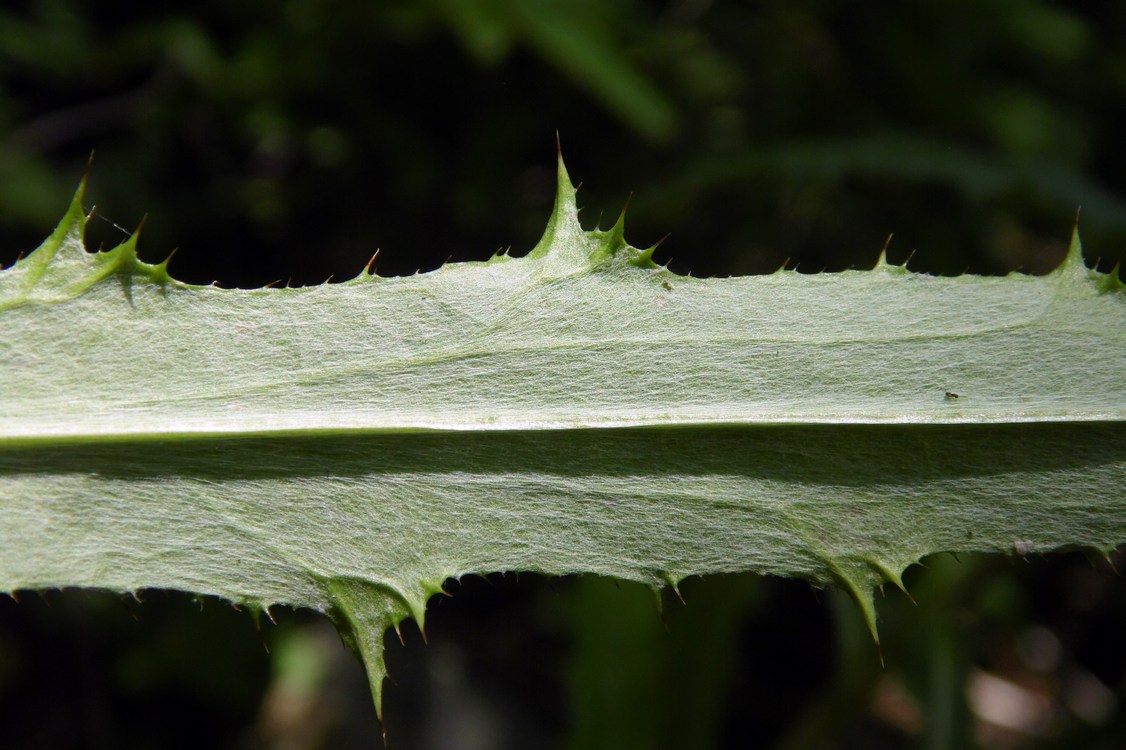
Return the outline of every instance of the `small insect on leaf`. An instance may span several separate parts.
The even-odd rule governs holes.
[[[950,391],[946,391],[944,397],[946,401],[953,401],[957,400],[961,397],[958,393]]]
[[[669,281],[665,280],[666,281],[662,281],[662,286],[666,291],[670,291],[670,293],[673,289],[672,285]]]
[[[1029,540],[1017,539],[1013,541],[1013,549],[1015,554],[1023,558],[1027,556],[1032,550],[1033,543]]]

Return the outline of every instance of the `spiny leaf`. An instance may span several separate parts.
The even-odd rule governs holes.
[[[349,282],[307,288],[242,291],[186,285],[136,258],[135,239],[103,254],[84,251],[81,194],[45,244],[0,275],[0,590],[82,586],[127,592],[156,586],[219,596],[259,611],[277,603],[316,609],[331,616],[367,664],[377,707],[383,678],[383,633],[409,616],[422,624],[426,603],[448,578],[498,571],[600,574],[662,587],[695,575],[748,570],[841,586],[858,601],[875,635],[873,587],[887,580],[902,588],[901,571],[924,556],[943,551],[1043,552],[1066,547],[1105,553],[1126,540],[1126,299],[1119,277],[1085,269],[1077,234],[1065,263],[1048,276],[934,278],[880,262],[873,271],[712,279],[677,277],[625,242],[622,218],[607,231],[581,229],[573,186],[560,162],[558,197],[542,241],[526,257],[453,264],[410,278],[381,278],[365,271]]]

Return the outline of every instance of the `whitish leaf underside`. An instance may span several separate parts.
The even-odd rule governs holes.
[[[215,595],[259,610],[277,603],[326,611],[360,650],[379,704],[383,633],[409,616],[422,621],[427,600],[450,577],[499,571],[600,574],[663,586],[693,575],[747,570],[841,585],[857,599],[874,629],[872,590],[927,554],[952,551],[1036,552],[1076,547],[1104,554],[1126,540],[1126,298],[1118,276],[1085,269],[1077,237],[1065,262],[1049,276],[935,278],[879,262],[873,271],[704,279],[675,276],[623,241],[621,221],[609,230],[582,230],[573,188],[560,164],[559,195],[544,238],[527,257],[454,264],[410,278],[382,278],[366,272],[349,282],[299,289],[227,290],[186,285],[136,258],[134,240],[98,255],[85,252],[80,195],[48,241],[0,275],[0,590],[77,586],[123,591],[157,587]]]

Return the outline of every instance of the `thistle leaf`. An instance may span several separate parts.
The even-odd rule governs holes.
[[[0,274],[0,590],[87,587],[125,592],[158,587],[218,596],[258,611],[282,603],[326,612],[363,656],[379,707],[384,632],[410,616],[422,626],[426,604],[448,578],[500,571],[606,575],[662,587],[694,575],[747,570],[841,586],[859,603],[876,635],[872,588],[886,581],[902,587],[902,570],[933,552],[987,551],[1024,554],[1079,547],[1104,555],[1126,539],[1126,297],[1119,277],[1085,268],[1077,234],[1064,264],[1047,276],[936,278],[881,262],[871,271],[710,279],[676,276],[624,241],[624,225],[586,232],[579,224],[574,189],[560,162],[557,202],[542,240],[526,257],[453,264],[413,277],[383,278],[364,272],[348,282],[306,288],[242,291],[187,285],[137,258],[134,238],[107,253],[85,252],[80,190],[61,224],[40,248]]]

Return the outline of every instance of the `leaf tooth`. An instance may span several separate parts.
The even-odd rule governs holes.
[[[409,617],[415,621],[420,631],[424,642],[428,642],[425,623],[426,607],[426,602],[429,597],[425,595],[421,596],[412,596],[396,591],[409,612]]]
[[[95,269],[88,277],[79,279],[79,283],[85,288],[91,285],[97,280],[118,272],[129,274],[135,273],[151,277],[154,267],[139,261],[136,248],[144,223],[143,219],[134,232],[123,242],[110,250],[94,254]]]
[[[555,201],[555,212],[560,213],[577,213],[577,204],[576,200],[577,190],[570,177],[560,151],[557,158],[557,193]]]
[[[875,265],[873,267],[872,271],[879,271],[895,275],[907,275],[911,273],[907,267],[907,260],[902,264],[894,264],[887,260],[887,255],[893,235],[889,233],[886,238]]]
[[[625,217],[629,207],[628,199],[614,224],[607,230],[595,229],[588,234],[596,240],[589,253],[590,266],[595,266],[614,258],[622,258],[631,265],[648,269],[660,267],[652,260],[653,252],[667,239],[668,234],[648,248],[637,248],[629,244],[625,238]]]
[[[353,277],[341,283],[346,284],[359,284],[380,278],[374,268],[380,252],[378,248],[361,270]]]
[[[171,283],[173,279],[168,271],[168,265],[176,253],[176,249],[173,249],[164,260],[157,264],[151,266],[150,274],[153,280],[161,284]]]
[[[660,266],[652,260],[653,254],[672,234],[667,233],[647,248],[639,250],[639,261],[643,260],[646,267],[661,268],[667,270],[667,266]],[[636,264],[641,265],[641,261]]]
[[[416,596],[399,593],[417,624],[424,642],[428,642],[425,626],[426,607],[429,599],[433,596],[437,595],[452,596],[442,585],[443,581],[439,579],[434,581],[420,581],[420,594]]]
[[[369,278],[376,276],[375,265],[381,249],[377,248],[362,271],[361,274]]]
[[[1116,575],[1120,574],[1114,560],[1113,556],[1116,551],[1116,547],[1112,546],[1107,548],[1097,547],[1092,547],[1085,550],[1088,559],[1094,564],[1096,560],[1102,560],[1107,564]]]
[[[261,618],[264,608],[260,605],[253,603],[247,605],[247,610],[254,624],[256,631],[261,632]],[[232,606],[236,606],[233,603]]]
[[[1123,281],[1121,273],[1121,262],[1119,262],[1107,273],[1102,273],[1092,268],[1092,275],[1094,276],[1099,293],[1104,293],[1126,290],[1126,283]]]
[[[590,251],[589,260],[592,266],[602,263],[620,254],[629,245],[625,242],[624,235],[625,215],[629,201],[623,209],[615,223],[607,230],[596,229],[589,233],[597,240]]]
[[[657,575],[662,579],[666,586],[672,590],[682,605],[686,603],[684,598],[679,588],[679,583],[684,580],[684,576],[674,574],[668,571],[662,571]]]
[[[572,183],[560,152],[558,158],[556,195],[552,212],[542,237],[533,250],[528,254],[527,258],[543,258],[548,256],[557,244],[556,239],[564,240],[560,246],[564,247],[573,243],[574,238],[582,234],[582,229],[578,218],[577,189]]]
[[[604,245],[608,250],[610,254],[615,254],[619,252],[627,246],[624,236],[625,230],[625,218],[628,211],[632,195],[626,201],[617,219],[612,227],[604,233]]]
[[[652,258],[655,251],[664,241],[669,236],[666,235],[652,245],[646,248],[636,248],[626,244],[628,262],[637,267],[650,269],[661,268]]]
[[[869,580],[860,580],[831,558],[825,558],[830,573],[839,587],[845,590],[860,608],[874,642],[879,649],[880,641],[877,626],[877,615],[874,602],[874,592]],[[881,651],[881,664],[883,659]]]
[[[913,597],[907,589],[902,579],[902,574],[889,565],[877,559],[873,558],[868,560],[869,565],[885,580],[895,585],[913,604],[917,604]]]
[[[1065,279],[1073,279],[1077,280],[1084,279],[1088,276],[1088,270],[1083,257],[1081,240],[1078,225],[1078,214],[1073,229],[1066,256],[1060,264],[1052,273]]]
[[[878,257],[877,261],[873,269],[880,268],[892,268],[891,264],[887,260],[887,253],[893,234],[889,233],[886,238]]]
[[[153,267],[146,264],[142,264],[137,253],[137,248],[139,241],[141,235],[148,218],[146,213],[141,220],[131,235],[120,245],[115,250],[121,254],[121,259],[117,262],[122,266],[128,265],[130,268],[138,266]]]
[[[382,722],[382,688],[386,672],[384,657],[384,634],[387,629],[396,627],[407,617],[418,618],[425,605],[424,593],[420,590],[413,595],[388,582],[382,582],[349,576],[338,576],[324,579],[324,583],[330,603],[329,613],[337,625],[342,637],[360,656],[365,666],[377,715]]]

